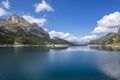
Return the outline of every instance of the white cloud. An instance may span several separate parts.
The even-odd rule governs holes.
[[[35,10],[37,13],[42,11],[46,11],[44,10],[49,11],[54,11],[54,10],[50,5],[45,2],[45,0],[41,0],[43,1],[40,3],[38,3],[34,5],[36,9]]]
[[[26,19],[28,22],[32,23],[36,23],[40,25],[41,26],[43,26],[47,21],[47,19],[43,18],[36,18],[32,16],[28,15],[23,15],[22,17]]]
[[[8,9],[10,8],[10,4],[8,0],[4,1],[2,3],[5,8]]]
[[[97,38],[97,35],[93,34],[91,35],[85,36],[80,38],[81,42],[82,41],[88,42]]]
[[[3,16],[8,14],[9,13],[2,8],[0,8],[0,16]]]
[[[67,40],[71,42],[80,43],[86,43],[97,38],[97,35],[93,34],[88,36],[81,37],[77,37],[72,35],[69,33],[58,32],[54,31],[50,31],[49,34],[51,38],[54,37],[59,37],[59,38]]]
[[[119,29],[117,28],[120,28],[120,12],[114,12],[114,13],[107,15],[104,16],[101,20],[97,21],[97,28],[96,26],[92,32],[93,33],[102,33],[115,32]]]

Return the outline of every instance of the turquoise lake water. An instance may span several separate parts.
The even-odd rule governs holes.
[[[25,47],[19,48],[0,48],[0,80],[120,80],[120,54],[119,50],[115,51],[117,50],[102,48],[90,48],[86,46],[79,46],[77,47],[71,47],[63,49],[50,49],[38,47],[29,47],[23,48]]]

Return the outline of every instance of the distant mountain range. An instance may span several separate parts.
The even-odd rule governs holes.
[[[60,44],[64,43],[63,44],[65,43],[70,44],[70,42],[60,39],[50,39],[50,37],[47,31],[46,31],[41,27],[37,24],[35,23],[30,23],[27,21],[22,17],[18,16],[14,14],[10,16],[6,19],[0,19],[0,45],[6,44],[15,45],[23,44],[34,45],[44,45],[54,43],[62,43]]]
[[[106,35],[98,39],[90,41],[89,44],[92,45],[115,45],[120,46],[120,28],[117,33],[109,33]]]

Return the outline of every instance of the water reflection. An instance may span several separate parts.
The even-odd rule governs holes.
[[[91,49],[103,50],[108,51],[120,51],[120,47],[108,46],[90,46]]]
[[[101,71],[105,74],[110,77],[114,80],[120,80],[120,51],[119,53],[120,49],[119,47],[112,47],[98,46],[94,47],[96,46],[92,47],[89,48],[93,49],[96,49],[101,51],[102,50],[107,52],[104,52],[104,55],[102,51],[99,55],[98,53],[97,59],[96,59],[98,63],[98,67],[100,70]],[[110,52],[111,51],[113,52]],[[119,52],[116,52],[117,51]]]
[[[95,50],[99,48],[92,48],[92,49],[86,46],[80,46],[76,47],[71,47],[63,49],[50,49],[41,47],[17,48],[0,48],[0,80],[117,80],[115,79],[120,80],[120,54],[119,52],[111,51],[102,51],[104,48],[97,50]]]
[[[120,80],[120,54],[118,53],[114,53],[112,54],[116,54],[111,56],[111,52],[110,55],[108,52],[108,55],[98,58],[99,62],[99,64],[101,63],[103,64],[99,65],[99,68],[101,71],[110,77],[114,79],[115,77],[115,79]],[[100,60],[100,58],[101,58],[101,59]],[[103,59],[103,60],[102,61],[102,59]]]
[[[0,80],[30,80],[28,79],[34,80],[38,80],[38,78],[43,77],[44,77],[45,72],[44,69],[45,71],[44,67],[45,63],[43,63],[44,59],[46,59],[47,55],[46,57],[47,54],[46,53],[50,50],[42,47],[31,47],[27,48],[23,47],[17,47],[15,48],[0,48]]]
[[[75,46],[71,47],[70,47],[65,50],[68,51],[95,51],[91,49],[87,46],[78,46],[74,47]]]

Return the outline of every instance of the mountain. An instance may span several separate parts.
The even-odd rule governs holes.
[[[68,41],[57,37],[53,37],[52,40],[53,43],[56,44],[65,44],[74,45],[72,43]]]
[[[71,44],[69,45],[73,44],[67,41],[56,37],[57,38],[50,39],[48,32],[46,31],[41,27],[38,24],[34,23],[30,23],[27,21],[22,17],[18,16],[14,14],[10,16],[6,19],[0,19],[0,45],[5,45],[3,44],[12,45],[45,45],[49,44],[47,45],[52,44]]]
[[[12,44],[10,45],[17,44],[25,44],[38,45],[50,43],[50,40],[48,32],[47,32],[41,27],[37,24],[36,23],[32,23],[32,24],[27,21],[22,17],[18,16],[14,14],[10,16],[6,19],[0,19],[0,45],[7,44]]]
[[[108,34],[98,39],[90,41],[89,44],[94,45],[106,45],[108,42],[109,41],[114,37],[115,33],[108,33]]]
[[[43,29],[35,23],[32,24],[28,22],[22,17],[18,16],[14,14],[9,17],[7,18],[9,19],[0,19],[0,33],[13,34],[20,37],[34,36],[45,37],[49,38],[49,34]]]

